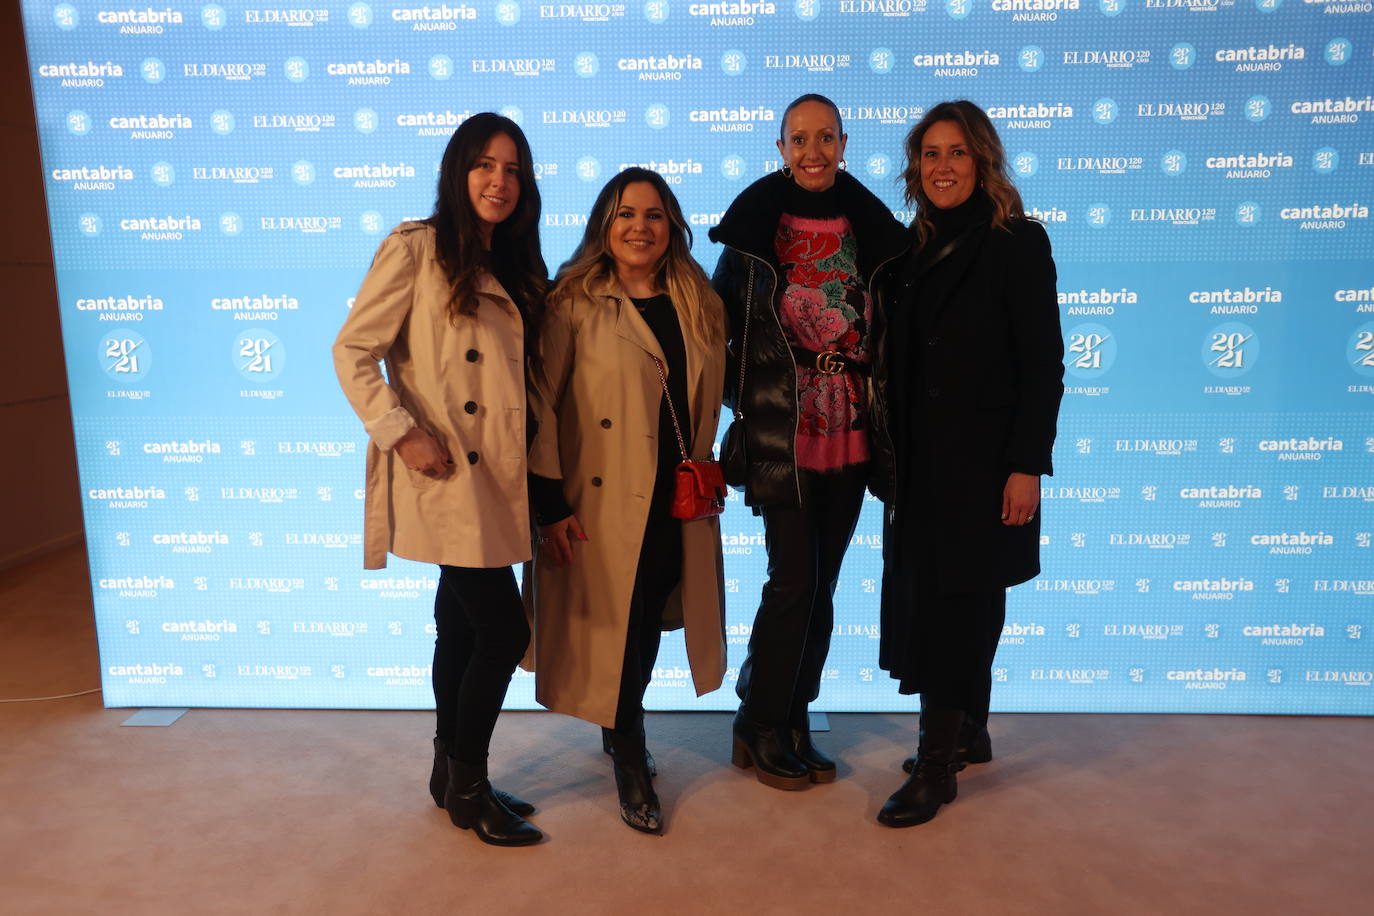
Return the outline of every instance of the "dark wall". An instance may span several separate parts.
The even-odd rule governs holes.
[[[0,113],[0,138],[7,166],[0,175],[0,257],[0,310],[7,339],[0,348],[0,423],[3,445],[0,449],[0,569],[74,542],[82,537],[81,508],[44,189],[44,185],[18,0],[0,0]]]

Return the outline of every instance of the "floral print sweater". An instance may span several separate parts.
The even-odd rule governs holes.
[[[872,300],[857,266],[857,241],[851,224],[845,215],[815,216],[784,212],[779,221],[773,246],[781,268],[782,288],[778,310],[784,332],[790,345],[814,352],[834,351],[859,363],[870,363],[869,340]],[[795,448],[797,467],[828,472],[868,461],[869,455],[867,432],[867,391],[864,376],[854,373],[825,374],[799,360],[797,383],[799,414]]]

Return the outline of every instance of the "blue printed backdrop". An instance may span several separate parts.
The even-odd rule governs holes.
[[[439,3],[117,5],[23,1],[69,368],[107,705],[428,707],[434,569],[400,561],[380,573],[361,570],[362,429],[336,389],[327,349],[380,238],[395,222],[428,214],[445,139],[470,112],[499,109],[524,125],[535,153],[544,206],[543,247],[553,266],[570,253],[600,183],[630,163],[665,174],[698,233],[694,252],[709,271],[719,252],[704,236],[742,186],[778,164],[774,141],[785,102],[806,90],[827,93],[844,109],[849,168],[909,221],[898,183],[904,134],[933,101],[968,96],[988,109],[1002,134],[1028,206],[1048,225],[1059,267],[1068,374],[1054,477],[1044,479],[1044,577],[1011,592],[993,699],[998,710],[1374,713],[1374,308],[1374,96],[1374,4],[1362,0],[798,0],[794,2]],[[832,651],[819,707],[834,710],[912,709],[876,667],[881,544],[878,504],[869,501],[841,578]],[[735,498],[724,517],[731,665],[739,664],[764,572],[761,526]],[[655,708],[724,709],[735,703],[729,690],[694,698],[679,635],[667,636],[649,701]],[[509,703],[532,707],[532,677],[519,675]]]

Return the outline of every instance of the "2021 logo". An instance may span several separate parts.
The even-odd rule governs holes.
[[[134,331],[123,330],[119,333],[112,333],[104,336],[99,343],[99,356],[103,370],[111,379],[130,384],[141,381],[151,368],[151,349],[143,336]]]
[[[269,330],[259,327],[245,329],[234,338],[232,357],[235,367],[244,378],[254,382],[264,383],[276,379],[283,370],[285,362],[285,349],[278,337]]]
[[[1096,323],[1084,323],[1071,328],[1065,338],[1066,368],[1073,376],[1083,379],[1094,379],[1100,377],[1113,367],[1117,354],[1117,343],[1115,337],[1107,327]]]
[[[1237,322],[1226,322],[1206,333],[1202,347],[1202,359],[1209,372],[1221,378],[1234,378],[1249,372],[1258,360],[1260,351],[1258,338],[1254,329],[1248,325]]]
[[[1367,322],[1355,330],[1349,339],[1347,347],[1347,360],[1349,364],[1357,373],[1367,376],[1374,376],[1374,322]]]

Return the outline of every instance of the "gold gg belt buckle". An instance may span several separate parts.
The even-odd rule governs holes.
[[[816,370],[827,375],[839,374],[845,370],[846,362],[844,357],[836,351],[828,350],[817,354],[815,363]]]

